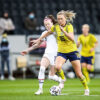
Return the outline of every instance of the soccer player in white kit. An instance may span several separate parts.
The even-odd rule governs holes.
[[[38,77],[39,81],[39,88],[37,92],[34,93],[37,95],[39,95],[43,93],[43,85],[45,77],[45,72],[46,68],[50,65],[50,66],[49,77],[48,75],[49,79],[54,80],[58,82],[60,82],[61,89],[62,87],[63,89],[63,85],[61,86],[61,84],[62,84],[61,81],[62,81],[61,78],[56,75],[55,74],[55,68],[54,68],[56,56],[57,56],[57,45],[56,38],[56,34],[54,34],[56,33],[52,34],[46,37],[48,38],[44,39],[46,40],[46,44],[47,44],[44,55],[43,55],[40,66],[40,69]],[[44,20],[44,24],[47,30],[50,30],[52,26],[52,25],[56,23],[56,21],[52,15],[47,15],[49,16],[46,16]],[[24,55],[31,51],[32,50],[36,49],[37,48],[38,48],[42,41],[40,43],[36,44],[31,47],[27,49],[22,51],[21,54]],[[46,32],[45,30],[42,34],[42,35],[46,33]]]

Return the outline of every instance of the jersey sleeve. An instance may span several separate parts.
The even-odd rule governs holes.
[[[51,27],[51,31],[54,32],[55,31],[54,28],[55,26],[54,25]]]
[[[47,32],[48,31],[43,31],[45,32],[42,32],[41,36]],[[44,41],[47,39],[44,39],[46,38],[42,39]]]
[[[92,36],[92,41],[95,43],[97,40],[95,36],[93,34]]]
[[[73,25],[71,24],[69,25],[68,26],[68,33],[73,33],[74,32]]]

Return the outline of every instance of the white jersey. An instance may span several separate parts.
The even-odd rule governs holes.
[[[45,52],[43,56],[44,57],[48,58],[49,62],[50,60],[50,65],[54,65],[55,64],[55,60],[57,55],[57,49],[59,48],[57,48],[56,35],[55,37],[56,33],[54,33],[50,35],[45,38],[46,42],[46,47]],[[42,35],[46,33],[48,31],[44,31],[42,34]]]
[[[56,33],[54,33],[50,35],[45,38],[46,42],[46,46],[45,53],[57,53],[57,48],[56,35],[55,37]],[[44,31],[42,34],[42,35],[46,33],[48,31]]]

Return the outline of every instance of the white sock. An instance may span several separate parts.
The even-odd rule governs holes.
[[[48,79],[49,78],[51,80],[58,81],[56,82],[61,82],[61,78],[56,75],[52,76],[49,75]]]
[[[39,80],[39,89],[41,89],[42,91],[43,87],[44,80]]]
[[[42,89],[43,87],[43,85],[45,77],[45,68],[46,67],[42,66],[41,65],[38,77],[39,81],[39,89]]]

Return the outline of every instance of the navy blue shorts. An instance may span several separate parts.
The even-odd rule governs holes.
[[[62,53],[58,52],[57,56],[60,56],[67,60],[68,60],[69,58],[70,62],[76,60],[80,60],[80,55],[78,51],[73,51],[75,52],[66,53]]]
[[[81,56],[81,63],[84,63],[93,65],[92,61],[93,57],[94,56],[87,57]]]

